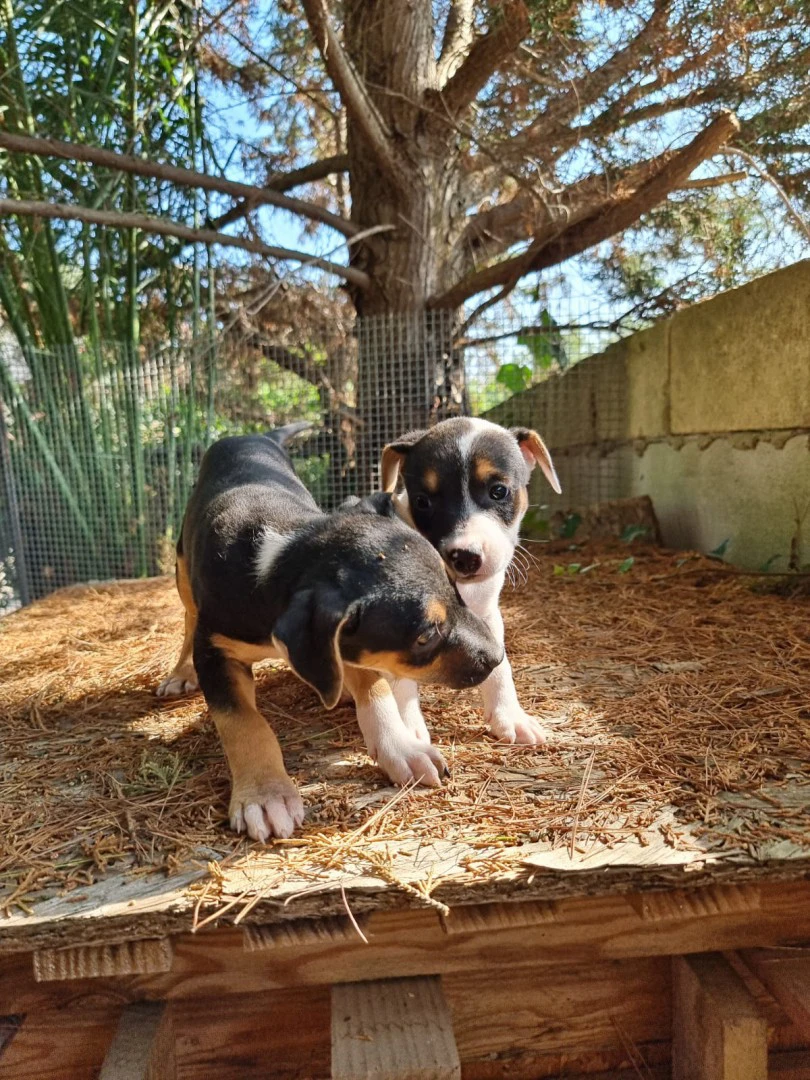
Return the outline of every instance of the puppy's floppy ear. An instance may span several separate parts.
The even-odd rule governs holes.
[[[516,438],[524,458],[531,470],[538,464],[556,494],[561,494],[561,486],[549,452],[544,442],[538,433],[531,429],[525,428],[512,428],[512,432]]]
[[[275,623],[272,636],[275,644],[281,648],[294,672],[317,692],[326,708],[331,710],[339,701],[343,685],[343,664],[339,649],[340,632],[352,612],[336,589],[308,588],[295,592],[286,610]]]
[[[389,492],[375,492],[361,499],[353,497],[344,501],[339,508],[340,513],[359,513],[375,515],[394,519],[396,512],[393,497]]]
[[[416,443],[426,434],[426,430],[417,430],[406,434],[396,441],[385,446],[382,452],[380,469],[381,477],[381,485],[384,492],[391,492],[395,491],[401,466],[407,455]]]

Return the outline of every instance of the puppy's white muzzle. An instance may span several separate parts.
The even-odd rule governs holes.
[[[461,580],[485,579],[504,572],[513,557],[517,538],[489,513],[482,512],[471,515],[441,546],[442,555]]]

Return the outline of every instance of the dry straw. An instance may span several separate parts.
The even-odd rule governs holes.
[[[244,870],[247,886],[226,902],[241,919],[278,884],[294,882],[302,893],[323,889],[323,870],[362,869],[442,910],[440,879],[408,884],[398,881],[393,857],[403,840],[461,840],[472,849],[462,868],[472,882],[509,870],[513,846],[540,839],[573,854],[639,836],[671,805],[677,822],[698,823],[711,847],[755,847],[778,840],[808,844],[803,807],[779,796],[804,771],[810,736],[810,605],[806,599],[762,593],[753,578],[734,575],[716,564],[640,546],[627,570],[628,546],[581,550],[574,557],[587,574],[568,567],[569,558],[539,547],[526,584],[503,597],[509,648],[523,702],[538,714],[562,719],[550,748],[502,747],[486,737],[476,692],[432,691],[424,695],[426,718],[453,774],[441,791],[392,793],[365,754],[350,707],[324,713],[311,692],[280,665],[267,665],[258,672],[258,703],[280,736],[290,771],[300,784],[309,810],[305,828],[295,840],[265,849],[230,834],[225,823],[228,780],[225,762],[200,697],[162,705],[152,688],[172,663],[180,641],[181,611],[171,581],[161,579],[63,591],[0,621],[0,904],[5,912],[30,911],[39,898],[57,895],[83,896],[82,890],[111,872],[148,875],[210,860],[211,874],[197,889],[197,923],[221,916],[221,859]],[[262,867],[262,888],[250,888],[251,867]]]

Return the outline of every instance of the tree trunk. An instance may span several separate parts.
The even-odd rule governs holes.
[[[383,173],[362,130],[350,115],[347,140],[352,190],[352,217],[362,228],[388,224],[394,230],[372,238],[356,252],[355,265],[370,275],[371,287],[354,295],[358,321],[358,412],[363,421],[358,448],[358,494],[372,489],[381,447],[407,430],[424,427],[444,416],[461,414],[466,408],[462,357],[453,347],[456,313],[426,311],[426,300],[457,276],[451,258],[464,223],[458,138],[442,118],[433,93],[438,87],[431,0],[419,0],[393,5],[385,0],[367,0],[347,7],[345,45],[387,127],[393,134],[401,169],[396,177]]]

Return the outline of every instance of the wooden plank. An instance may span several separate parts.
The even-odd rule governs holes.
[[[599,1062],[593,1061],[594,1067],[581,1071],[578,1064],[573,1065],[576,1071],[571,1071],[569,1058],[551,1071],[540,1071],[529,1056],[511,1057],[506,1061],[493,1061],[488,1069],[477,1065],[472,1067],[464,1064],[464,1080],[524,1080],[558,1080],[563,1077],[567,1080],[648,1080],[671,1080],[670,1063],[646,1064],[646,1053],[650,1048],[640,1047],[640,1055],[645,1064],[620,1069],[610,1066],[599,1068]],[[810,1051],[790,1051],[769,1055],[769,1080],[810,1080]],[[188,1080],[208,1080],[207,1077],[188,1077]]]
[[[810,1042],[810,950],[778,950],[747,950],[741,954],[742,959],[782,1007],[803,1038]]]
[[[325,1080],[330,1076],[330,988],[325,986],[259,993],[237,994],[173,1003],[172,1019],[177,1034],[176,1049],[178,1075],[186,1080]]]
[[[673,1003],[672,1072],[673,1080],[767,1080],[767,1022],[744,984],[725,959],[717,953],[704,956],[676,957],[673,961]]]
[[[810,1050],[794,1050],[772,1053],[769,1057],[769,1080],[810,1080]]]
[[[11,1042],[22,1026],[25,1018],[22,1014],[10,1014],[12,1015],[0,1016],[0,1058],[2,1058],[4,1050]]]
[[[49,948],[37,951],[33,957],[34,976],[37,981],[52,981],[168,972],[172,965],[172,949],[168,939],[145,939],[113,944],[77,946],[59,949]]]
[[[438,977],[423,977],[414,979],[381,980],[334,986],[332,990],[332,1080],[461,1080],[461,1065],[453,1033],[451,1016]]]
[[[349,918],[336,916],[319,919],[293,920],[289,922],[266,925],[247,925],[243,931],[243,944],[246,951],[257,951],[317,943],[352,942],[360,940],[357,929]],[[356,921],[361,930],[367,922],[367,918],[360,916]]]
[[[760,907],[760,888],[752,884],[713,886],[691,890],[676,889],[667,891],[655,891],[639,893],[627,898],[642,919],[654,921],[665,920],[675,920],[691,917],[711,916],[758,911]]]
[[[526,1051],[535,1062],[532,1077],[555,1076],[568,1071],[584,1071],[591,1055],[597,1060],[593,1072],[619,1068],[631,1047],[657,1042],[665,1046],[667,1059],[671,1028],[670,988],[672,967],[668,958],[635,959],[576,964],[561,962],[553,967],[499,972],[491,967],[468,973],[442,976],[442,987],[452,1014],[456,1041],[466,1077],[472,1068],[481,1069],[506,1053],[512,1056]]]
[[[623,894],[559,901],[553,921],[532,926],[492,929],[485,934],[445,934],[436,913],[428,908],[371,913],[366,924],[367,946],[357,939],[302,944],[273,950],[272,963],[266,952],[245,952],[241,929],[222,928],[174,938],[172,971],[131,977],[126,984],[127,995],[150,998],[205,998],[232,992],[244,993],[374,979],[383,971],[390,978],[480,971],[488,967],[511,975],[518,970],[552,968],[561,962],[572,964],[780,945],[810,938],[810,881],[761,886],[761,909],[696,916],[692,912],[673,920],[642,920]],[[72,984],[34,983],[29,957],[0,959],[4,1013],[23,1013],[53,1006],[69,993]],[[98,980],[99,987],[120,988],[114,980]]]
[[[462,933],[487,932],[492,930],[536,925],[553,921],[556,916],[557,905],[550,901],[530,901],[509,903],[503,902],[488,904],[458,906],[451,909],[449,916],[442,916],[441,920],[444,931],[449,934]]]
[[[159,1001],[128,1005],[122,1014],[114,1039],[107,1052],[99,1076],[99,1080],[175,1080],[176,1074],[174,1039],[167,1006]]]
[[[32,1010],[0,1056],[0,1075],[3,1080],[97,1080],[105,1053],[114,1035],[121,1011],[120,1001],[101,1001],[83,998],[79,1002],[69,1001],[55,1010]]]

